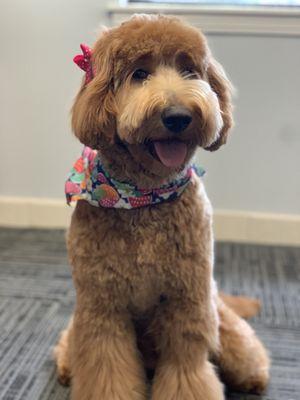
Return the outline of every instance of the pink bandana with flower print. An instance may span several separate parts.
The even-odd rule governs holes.
[[[98,152],[88,147],[84,147],[82,155],[75,163],[69,175],[65,185],[65,190],[67,202],[69,204],[74,201],[82,200],[86,200],[92,205],[97,207],[133,209],[151,205],[155,205],[178,198],[189,184],[195,171],[200,176],[204,175],[204,170],[198,167],[189,167],[173,181],[154,189],[142,189],[128,183],[118,181],[111,177],[104,169]]]

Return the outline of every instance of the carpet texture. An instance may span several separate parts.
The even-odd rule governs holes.
[[[51,356],[52,348],[56,341],[59,333],[66,325],[74,305],[74,292],[66,255],[63,231],[49,230],[21,230],[1,228],[0,233],[0,400],[68,400],[70,390],[59,385],[56,380],[54,363]],[[216,261],[215,274],[220,288],[226,292],[234,294],[244,294],[256,297],[262,301],[263,305],[261,314],[255,318],[251,322],[271,353],[273,362],[271,383],[268,391],[263,397],[233,393],[227,393],[227,400],[300,400],[300,304],[299,300],[300,248],[275,247],[225,243],[218,243],[216,247]]]

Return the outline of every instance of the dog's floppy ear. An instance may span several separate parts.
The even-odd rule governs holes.
[[[210,56],[209,63],[207,69],[207,74],[209,83],[212,89],[217,95],[220,106],[221,113],[223,121],[223,126],[219,134],[218,139],[209,146],[205,150],[213,151],[217,150],[220,146],[226,143],[229,131],[233,125],[232,106],[232,86],[225,73],[221,65],[215,60]]]
[[[93,48],[91,60],[93,72],[93,77],[88,83],[84,78],[79,92],[76,97],[72,110],[72,128],[74,133],[82,143],[92,148],[98,148],[99,139],[104,136],[107,140],[112,141],[114,136],[115,128],[115,117],[116,109],[114,97],[113,67],[113,59],[111,45],[108,39],[109,31],[105,31],[98,40]]]

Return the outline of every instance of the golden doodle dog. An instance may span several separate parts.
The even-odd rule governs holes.
[[[213,277],[214,260],[211,207],[200,179],[189,164],[198,146],[211,151],[225,143],[232,123],[231,87],[222,68],[213,58],[203,34],[173,17],[136,15],[120,26],[104,31],[91,51],[83,45],[84,55],[73,60],[87,72],[72,110],[72,126],[75,134],[85,146],[82,156],[75,165],[66,186],[69,201],[78,200],[72,218],[67,244],[76,292],[75,313],[67,329],[63,332],[54,352],[60,381],[66,383],[71,379],[71,400],[224,400],[223,382],[240,391],[262,392],[268,383],[269,361],[266,351],[252,329],[242,318],[256,314],[258,305],[254,300],[218,295]],[[154,375],[150,386],[145,370],[154,369]]]

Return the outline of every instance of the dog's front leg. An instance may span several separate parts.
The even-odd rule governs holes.
[[[124,312],[113,311],[110,306],[99,314],[99,307],[77,306],[74,318],[72,350],[71,354],[72,372],[72,400],[146,400],[146,386],[143,368],[138,353],[134,331],[129,318]]]
[[[172,304],[169,310],[160,318],[162,326],[158,345],[161,355],[155,375],[152,396],[152,400],[224,400],[223,388],[212,366],[208,360],[208,350],[213,341],[217,341],[217,323],[209,313],[205,316],[199,310],[204,307],[192,301],[183,303],[180,299],[177,304]]]

